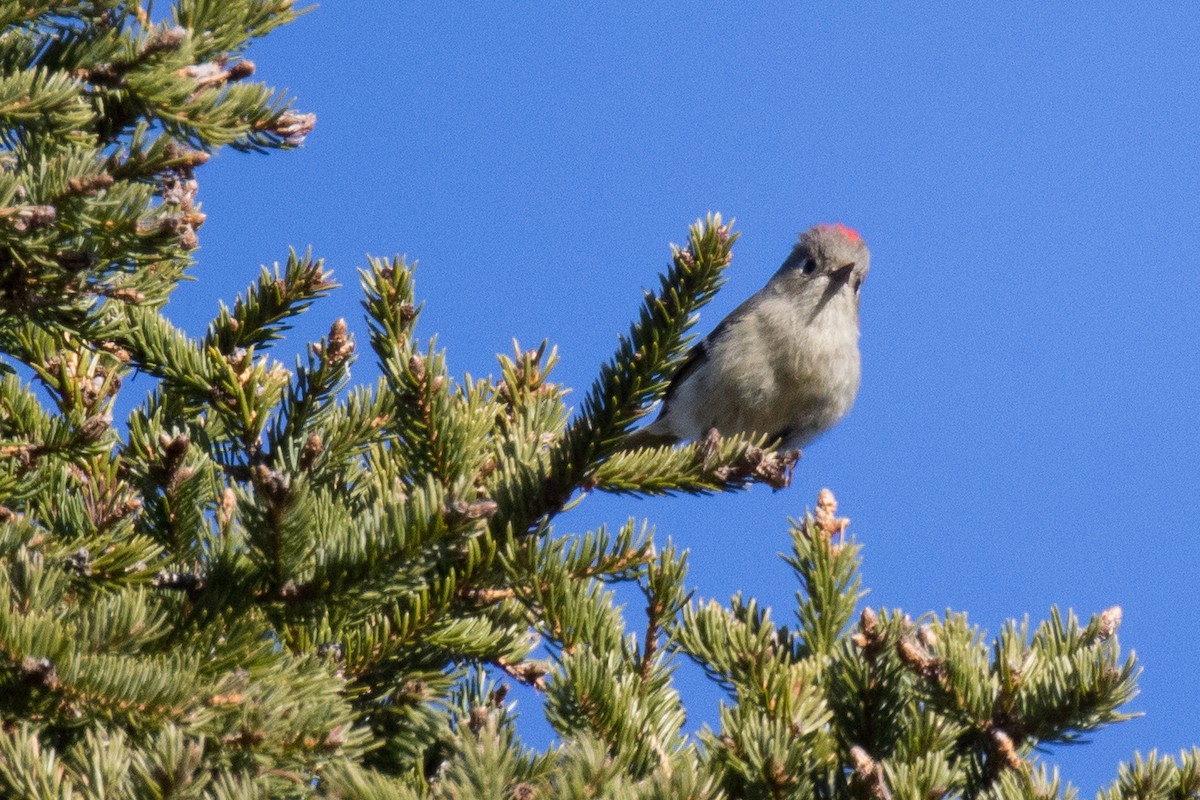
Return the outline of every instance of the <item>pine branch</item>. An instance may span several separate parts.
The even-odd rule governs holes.
[[[217,319],[211,323],[203,341],[204,347],[214,347],[223,355],[229,355],[239,348],[260,348],[282,338],[282,333],[290,328],[288,321],[308,309],[313,302],[337,286],[330,278],[321,261],[314,259],[308,251],[302,257],[291,251],[282,273],[277,263],[272,271],[262,267],[257,283],[236,298],[232,311],[222,303]]]
[[[1189,800],[1200,794],[1200,746],[1180,752],[1178,760],[1152,749],[1146,756],[1137,755],[1132,764],[1122,764],[1118,778],[1109,788],[1098,795],[1099,800],[1138,800],[1142,798],[1163,798],[1167,800]]]
[[[712,297],[721,284],[723,270],[730,263],[732,246],[737,237],[718,215],[710,215],[703,223],[697,222],[691,228],[688,249],[675,248],[672,266],[661,278],[659,292],[647,295],[638,318],[610,361],[605,364],[585,400],[579,414],[552,451],[550,477],[545,490],[544,510],[551,513],[559,511],[576,488],[589,481],[597,465],[617,451],[630,426],[645,413],[643,408],[664,390],[672,367],[685,352],[687,331],[696,322],[695,311]]]
[[[354,343],[348,332],[345,321],[340,319],[333,323],[327,337],[309,347],[309,363],[306,367],[298,359],[293,381],[287,386],[281,406],[268,434],[268,447],[277,463],[292,471],[303,470],[311,472],[326,448],[318,430],[332,413],[336,396],[349,382],[349,367],[353,360]]]
[[[761,439],[751,440],[731,436],[715,442],[701,442],[679,447],[661,447],[619,451],[598,466],[590,483],[583,486],[615,494],[709,494],[742,489],[754,482],[762,482],[778,489],[788,485],[798,454],[764,450]]]
[[[800,626],[798,633],[803,638],[805,651],[825,656],[833,653],[855,611],[858,602],[866,593],[859,590],[861,581],[857,571],[860,561],[860,547],[852,541],[844,541],[844,532],[850,521],[836,518],[837,503],[829,489],[823,489],[819,495],[816,511],[801,523],[793,521],[791,533],[793,552],[785,560],[792,568],[802,587],[797,593],[797,616]],[[843,540],[834,543],[834,536]]]

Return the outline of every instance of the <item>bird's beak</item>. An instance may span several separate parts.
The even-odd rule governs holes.
[[[856,266],[856,262],[851,262],[836,269],[832,270],[830,274],[833,281],[840,283],[847,282],[853,273]]]

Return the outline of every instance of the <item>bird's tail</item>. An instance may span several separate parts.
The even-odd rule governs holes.
[[[663,431],[657,420],[655,423],[633,432],[623,442],[622,449],[628,450],[653,447],[675,445],[679,440],[679,436]]]

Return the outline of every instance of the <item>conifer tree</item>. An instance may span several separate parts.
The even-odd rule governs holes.
[[[696,310],[717,291],[737,235],[715,214],[696,224],[575,413],[551,378],[556,353],[545,346],[500,358],[497,379],[453,379],[443,353],[415,336],[420,312],[409,262],[372,259],[360,274],[371,352],[383,375],[373,386],[350,386],[357,345],[341,320],[291,368],[270,355],[291,320],[335,287],[322,261],[298,252],[260,275],[195,338],[161,314],[198,244],[197,176],[214,150],[284,150],[299,145],[316,120],[254,77],[247,46],[297,15],[290,0],[178,0],[162,17],[131,1],[0,3],[0,727],[0,796],[19,798],[801,798],[1070,797],[1073,793],[1034,751],[1124,719],[1138,666],[1117,647],[1118,608],[1082,621],[1054,609],[1043,623],[1011,622],[991,641],[960,614],[920,618],[863,605],[858,547],[829,492],[790,531],[797,590],[793,620],[781,624],[751,597],[700,603],[687,590],[686,554],[637,521],[576,535],[555,529],[556,516],[592,490],[635,495],[734,491],[755,482],[786,486],[795,459],[758,440],[730,439],[672,448],[625,450],[623,441],[683,356]],[[1152,754],[1123,767],[1104,799],[1200,796],[1200,749],[1174,759]],[[717,729],[691,734],[671,675],[680,658],[694,660],[728,693]],[[514,682],[536,687],[559,742],[540,751],[521,742],[507,690]],[[136,369],[156,379],[152,393],[122,421],[112,418],[121,383]],[[624,582],[645,594],[645,614],[625,617],[608,587]]]

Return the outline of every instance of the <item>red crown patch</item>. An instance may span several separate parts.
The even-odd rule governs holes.
[[[824,223],[819,226],[826,229],[831,229],[835,231],[848,241],[853,242],[861,242],[863,238],[857,231],[841,223]]]

